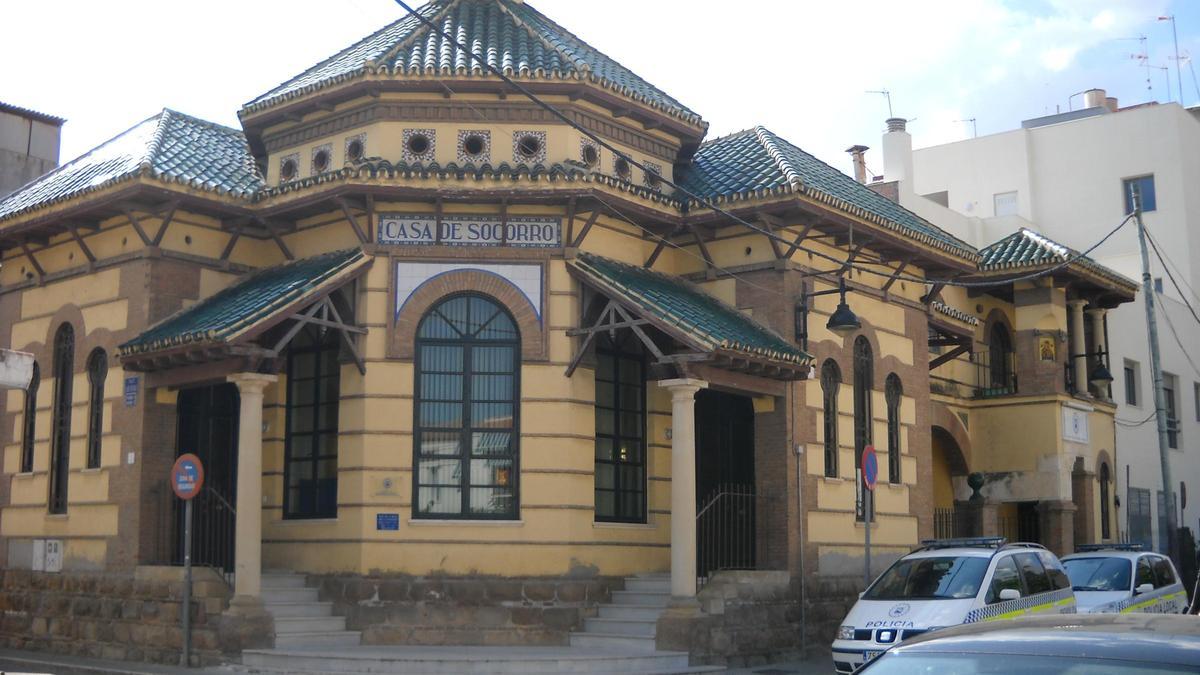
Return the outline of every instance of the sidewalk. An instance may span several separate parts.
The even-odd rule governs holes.
[[[830,654],[826,653],[811,657],[802,661],[791,661],[771,664],[744,669],[731,669],[726,671],[732,675],[831,675],[835,672]]]

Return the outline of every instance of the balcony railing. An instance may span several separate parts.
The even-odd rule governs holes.
[[[1011,395],[1017,393],[1017,378],[1015,368],[1015,353],[1003,353],[1003,361],[997,364],[993,362],[991,353],[987,351],[979,351],[974,354],[972,359],[976,365],[977,383],[975,391],[975,398],[990,398]]]

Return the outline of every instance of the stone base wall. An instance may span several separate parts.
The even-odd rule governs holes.
[[[141,567],[134,572],[77,572],[49,573],[9,569],[0,571],[0,645],[6,648],[44,651],[96,658],[179,664],[182,647],[182,568]],[[192,622],[192,660],[195,665],[212,665],[222,661],[222,652],[240,651],[240,646],[227,637],[231,623],[220,615],[228,603],[228,590],[223,580],[209,569],[196,569],[193,577]]]
[[[812,575],[807,579],[805,593],[805,620],[806,640],[809,651],[828,651],[844,619],[858,599],[859,593],[865,590],[862,575],[844,576]]]
[[[792,591],[790,575],[784,571],[739,571],[716,573],[698,595],[699,607],[672,607],[658,620],[656,641],[658,649],[690,652],[694,664],[716,664],[737,667],[753,666],[796,657],[801,651],[802,626],[800,606],[797,595]]]
[[[582,626],[584,618],[596,615],[596,605],[610,601],[611,591],[624,588],[624,579],[614,577],[562,578],[420,577],[410,576],[333,576],[316,576],[321,600],[335,602],[334,614],[347,616],[347,629],[362,631],[363,644],[386,645],[567,645],[570,631]]]

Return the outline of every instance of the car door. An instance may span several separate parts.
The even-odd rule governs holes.
[[[1181,613],[1186,605],[1186,592],[1176,574],[1172,563],[1168,558],[1161,556],[1150,556],[1150,565],[1154,572],[1155,584],[1155,591],[1158,596],[1158,603],[1156,607],[1142,610],[1166,613]]]
[[[1055,586],[1036,551],[1028,551],[1015,554],[1014,558],[1028,592],[1025,605],[1025,614],[1034,615],[1056,612],[1054,604],[1054,596]]]
[[[1051,582],[1053,588],[1051,592],[1053,600],[1053,605],[1048,611],[1052,613],[1076,613],[1076,602],[1071,582],[1061,561],[1049,551],[1038,551],[1037,554]]]
[[[996,560],[992,575],[983,594],[984,605],[969,612],[963,623],[970,623],[1014,618],[1025,614],[1025,608],[1027,592],[1016,563],[1012,555],[1000,554]],[[1010,589],[1018,592],[1020,597],[1013,600],[1004,600],[1000,597],[1001,591]]]

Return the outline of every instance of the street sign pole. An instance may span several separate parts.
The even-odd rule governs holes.
[[[192,543],[193,499],[199,494],[204,482],[203,466],[199,458],[193,454],[184,454],[177,459],[171,471],[170,480],[171,486],[177,497],[184,501],[184,578],[182,598],[182,651],[179,664],[185,668],[190,667],[190,654],[191,646],[190,623],[192,583]]]
[[[183,647],[180,666],[190,667],[190,652],[191,646],[190,623],[190,615],[192,583],[192,538],[193,500],[189,499],[185,501],[184,547],[184,584],[182,606],[182,625]]]
[[[865,534],[865,547],[864,588],[869,587],[872,581],[871,566],[871,531],[873,492],[875,488],[878,470],[878,462],[876,453],[873,445],[868,445],[864,448],[861,458],[861,477],[863,489],[863,499]]]

